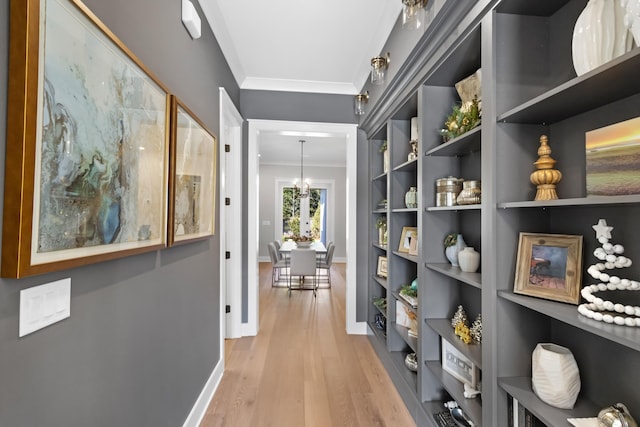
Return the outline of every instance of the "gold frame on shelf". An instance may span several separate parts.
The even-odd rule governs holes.
[[[171,95],[171,124],[169,201],[168,230],[168,246],[204,239],[213,236],[215,232],[216,185],[217,163],[217,140],[215,136],[193,112],[176,97]]]
[[[565,303],[578,304],[580,299],[581,278],[582,270],[582,248],[583,236],[576,235],[544,234],[520,232],[518,250],[514,288],[514,293],[532,296]]]
[[[383,256],[378,256],[377,269],[376,275],[383,278],[387,278],[387,257]]]
[[[399,244],[398,252],[405,253],[409,253],[411,245],[411,240],[412,236],[417,236],[417,227],[410,227],[407,226],[403,227],[401,236]]]
[[[168,163],[169,101],[168,90],[114,34],[80,0],[25,0],[10,3],[10,48],[6,156],[5,181],[1,277],[17,278],[80,266],[158,249],[166,246]]]

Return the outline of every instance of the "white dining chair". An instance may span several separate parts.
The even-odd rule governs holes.
[[[300,276],[300,283],[297,289],[305,289],[303,285],[303,278],[310,277],[313,279],[312,288],[314,297],[316,297],[316,289],[317,285],[316,280],[316,270],[317,266],[316,257],[316,251],[309,249],[293,249],[288,259],[289,261],[289,296],[291,295],[292,285],[291,280],[292,276]]]

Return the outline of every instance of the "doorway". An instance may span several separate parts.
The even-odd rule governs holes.
[[[248,218],[247,231],[248,235],[247,244],[247,260],[248,264],[247,273],[247,321],[244,330],[251,333],[246,335],[257,335],[259,327],[259,295],[258,291],[259,227],[260,218],[259,207],[260,178],[258,171],[258,147],[261,132],[289,132],[301,137],[320,134],[338,135],[344,138],[347,159],[346,186],[346,256],[347,260],[346,287],[346,331],[351,334],[366,334],[367,327],[366,322],[356,322],[356,256],[357,244],[356,240],[357,138],[357,125],[349,124],[261,120],[248,120],[247,176],[249,180],[247,187],[247,212]]]
[[[314,181],[309,191],[310,197],[298,200],[296,190],[289,181],[278,180],[275,205],[276,209],[275,215],[276,221],[274,240],[281,240],[292,234],[308,235],[321,242],[326,246],[328,242],[334,240],[335,230],[335,181]]]

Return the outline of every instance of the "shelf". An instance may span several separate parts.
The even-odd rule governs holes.
[[[446,390],[457,403],[467,416],[473,421],[475,426],[480,427],[482,424],[482,406],[480,398],[468,399],[463,396],[464,388],[463,383],[459,381],[443,370],[439,361],[425,361],[426,365],[434,375],[443,385]]]
[[[474,210],[481,210],[481,204],[473,204],[471,205],[466,205],[444,206],[432,206],[425,209],[428,212],[447,211],[451,211]]]
[[[606,104],[626,98],[640,91],[640,80],[637,76],[640,65],[640,48],[636,48],[583,75],[572,79],[498,116],[496,122],[540,124],[549,124],[558,122],[570,117],[595,109]]]
[[[417,352],[417,338],[408,335],[409,328],[399,325],[394,321],[390,322],[406,344],[410,347],[413,352]],[[387,319],[387,327],[389,323],[389,319]],[[403,363],[404,365],[404,360]]]
[[[425,152],[425,156],[445,156],[449,157],[454,156],[461,156],[480,151],[481,147],[481,124],[470,131],[436,147]]]
[[[418,166],[417,157],[416,159],[407,161],[399,165],[394,167],[391,172],[412,172],[417,170],[417,164]]]
[[[387,173],[383,173],[375,177],[373,177],[372,181],[383,180],[386,182]]]
[[[372,242],[372,246],[378,249],[385,251],[387,251],[388,246],[386,245],[381,245],[378,243],[374,242],[373,244]]]
[[[373,212],[371,213],[376,214],[385,214],[387,213],[386,208],[378,208],[371,211]]]
[[[380,314],[382,314],[386,319],[387,317],[387,313],[374,304],[372,302],[372,304]]]
[[[579,314],[575,305],[568,304],[545,300],[537,298],[519,295],[513,293],[509,291],[499,291],[498,295],[502,298],[522,306],[538,312],[564,323],[583,330],[611,341],[630,348],[636,351],[640,351],[640,328],[609,324],[593,320]]]
[[[569,410],[558,409],[545,403],[538,398],[532,390],[531,377],[506,377],[504,378],[498,378],[498,385],[506,392],[519,401],[517,402],[525,407],[535,416],[548,426],[560,426],[569,425],[567,418],[595,417],[602,408],[585,399],[580,395],[573,409]]]
[[[378,329],[374,322],[368,322],[369,326],[373,333],[373,335],[377,340],[380,345],[385,348],[386,348],[386,335],[385,331]]]
[[[392,362],[396,367],[401,375],[401,377],[413,390],[417,392],[417,373],[412,371],[407,368],[404,362],[407,352],[393,351],[395,352],[390,352]]]
[[[396,251],[392,251],[393,254],[399,257],[403,258],[412,262],[417,263],[419,259],[418,256],[413,255],[409,255],[406,253]]]
[[[374,280],[375,281],[381,286],[385,289],[388,289],[387,278],[380,277],[380,276],[375,275],[373,276],[372,276]]]
[[[415,307],[401,296],[400,296],[399,292],[392,292],[393,297],[397,300],[399,301],[417,315],[417,308],[419,307],[415,306]]]
[[[392,209],[393,214],[394,213],[411,212],[418,212],[418,209],[416,208],[396,208]]]
[[[466,344],[460,340],[460,338],[456,336],[453,328],[449,319],[425,319],[426,324],[463,354],[480,369],[482,369],[482,344]]]
[[[551,200],[539,201],[528,201],[508,202],[498,203],[498,208],[542,208],[565,207],[586,207],[608,205],[616,206],[617,205],[633,205],[640,204],[640,195],[627,195],[625,196],[599,196],[580,198],[572,198]]]
[[[425,266],[429,269],[437,272],[477,288],[482,288],[482,277],[481,273],[475,273],[463,272],[459,267],[455,267],[448,263],[426,263]]]

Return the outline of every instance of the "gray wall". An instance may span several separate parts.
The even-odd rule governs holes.
[[[219,319],[219,238],[99,264],[18,280],[0,280],[0,426],[14,427],[135,426],[181,426],[218,360]],[[192,41],[180,22],[180,2],[173,0],[84,0],[90,9],[177,95],[218,135],[218,86],[224,86],[238,105],[239,90],[211,32],[204,21],[202,39]],[[72,283],[71,318],[22,338],[18,338],[19,291],[24,288],[70,276]],[[0,135],[6,132],[9,0],[0,0],[0,97]],[[3,148],[0,152],[0,167],[4,167],[5,157]]]
[[[299,175],[299,168],[295,166],[260,165],[259,171],[260,177],[259,206],[259,257],[269,259],[267,244],[274,240],[277,223],[276,214],[276,197],[277,189],[276,180],[283,179],[293,182]],[[322,167],[306,166],[305,171],[305,177],[309,177],[314,182],[334,180],[334,220],[333,240],[336,246],[334,258],[346,258],[346,167]],[[270,225],[263,225],[264,220],[269,220]]]

